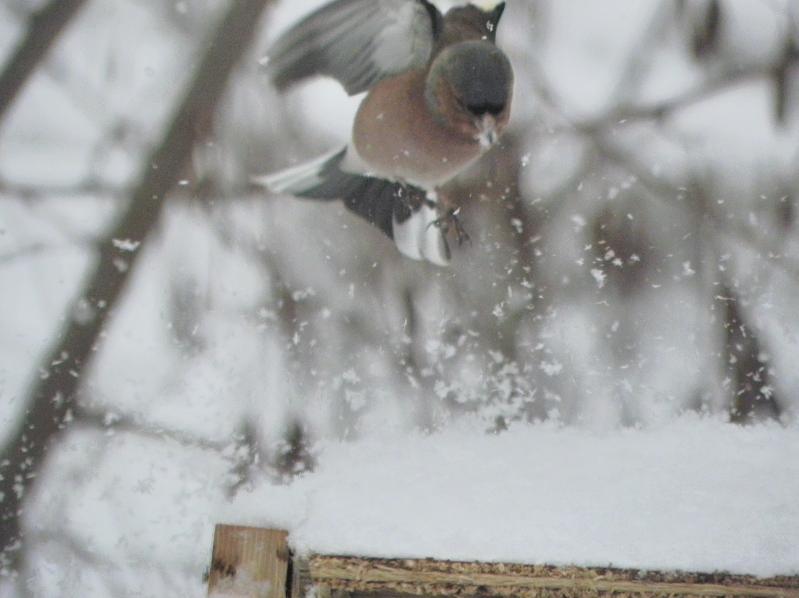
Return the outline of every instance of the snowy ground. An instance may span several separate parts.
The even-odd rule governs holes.
[[[408,557],[627,567],[668,570],[726,571],[764,576],[799,573],[799,429],[771,426],[739,428],[714,420],[686,417],[658,428],[598,434],[579,429],[550,426],[518,427],[498,436],[485,436],[478,428],[462,424],[430,436],[376,435],[356,443],[328,444],[320,454],[319,470],[285,487],[262,486],[227,508],[229,521],[289,528],[291,544],[302,551],[382,557]]]

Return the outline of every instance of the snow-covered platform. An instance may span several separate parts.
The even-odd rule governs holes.
[[[651,428],[600,433],[579,428],[550,425],[518,426],[498,435],[488,435],[476,424],[460,423],[430,435],[387,434],[320,446],[316,470],[287,485],[264,485],[232,506],[231,517],[255,525],[289,530],[289,544],[300,555],[340,555],[401,560],[418,559],[539,566],[624,569],[637,571],[721,573],[759,577],[799,577],[799,428],[794,425],[735,426],[716,420],[688,416]]]

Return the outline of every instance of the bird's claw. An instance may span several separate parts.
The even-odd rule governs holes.
[[[452,229],[459,246],[462,246],[466,242],[471,243],[471,238],[462,224],[459,218],[460,208],[446,210],[446,214],[431,223],[430,226],[435,226],[441,230],[445,237]]]

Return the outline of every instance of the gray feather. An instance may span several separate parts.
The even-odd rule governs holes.
[[[335,0],[305,18],[280,37],[268,53],[268,70],[276,86],[282,89],[306,78],[317,75],[330,76],[340,81],[350,95],[364,92],[384,78],[407,70],[426,66],[432,53],[440,14],[425,0]]]

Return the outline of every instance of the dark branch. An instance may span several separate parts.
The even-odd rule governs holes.
[[[0,124],[8,110],[35,70],[37,66],[45,57],[61,33],[86,2],[86,0],[52,0],[32,16],[28,32],[17,47],[0,76]]]
[[[722,315],[720,320],[724,330],[724,349],[720,355],[726,376],[725,389],[730,393],[730,417],[732,422],[744,424],[769,419],[779,419],[781,414],[780,404],[770,380],[772,375],[759,333],[749,325],[741,304],[740,296],[732,287],[725,283],[722,287],[722,294],[715,298],[714,304],[719,307]]]
[[[20,519],[25,499],[47,454],[48,449],[64,430],[64,417],[74,408],[82,379],[99,347],[103,330],[116,309],[141,253],[140,244],[137,251],[125,251],[125,245],[114,241],[122,239],[142,244],[150,237],[160,218],[167,195],[178,181],[200,133],[198,125],[209,122],[226,86],[234,67],[254,36],[260,16],[270,0],[236,0],[231,6],[208,48],[161,144],[146,161],[138,186],[131,195],[128,206],[100,243],[97,259],[65,320],[64,326],[47,351],[29,388],[25,403],[25,416],[0,452],[0,496],[4,497],[0,507],[0,553],[6,566],[16,567],[17,551],[22,542]]]
[[[740,242],[776,268],[780,270],[795,282],[799,282],[799,264],[784,254],[781,241],[759,232],[752,226],[740,220],[726,218],[713,208],[712,203],[704,202],[702,206],[702,215],[708,218],[717,233]],[[633,156],[600,136],[594,136],[592,140],[599,153],[606,159],[634,177],[641,186],[650,192],[653,197],[671,206],[681,206],[673,200],[681,194],[680,185],[652,174]]]
[[[142,419],[119,413],[113,412],[97,411],[79,406],[75,408],[74,419],[75,424],[87,426],[107,434],[129,434],[155,440],[169,440],[187,448],[195,448],[220,454],[233,444],[233,441],[221,441],[211,440],[178,430],[170,429],[146,422]]]

